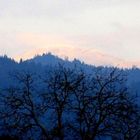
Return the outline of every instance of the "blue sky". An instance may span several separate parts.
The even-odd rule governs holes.
[[[53,53],[62,57],[68,56],[71,60],[75,57],[90,64],[102,65],[100,64],[109,65],[118,65],[123,66],[140,65],[140,54],[139,56],[140,48],[140,1],[138,0],[11,0],[0,0],[0,54],[7,54],[12,57],[18,60],[21,57],[25,59],[33,56],[38,53],[41,54],[41,53],[50,51]]]

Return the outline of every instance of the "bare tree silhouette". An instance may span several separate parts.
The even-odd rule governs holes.
[[[34,82],[34,76],[32,73],[28,72],[19,72],[21,73],[16,73],[14,74],[14,78],[18,81],[18,85],[15,87],[11,87],[8,89],[6,91],[3,96],[3,99],[4,107],[6,107],[6,109],[2,114],[4,121],[4,126],[7,128],[5,129],[11,131],[11,129],[15,131],[12,132],[19,133],[19,135],[23,135],[24,133],[28,133],[29,137],[31,137],[33,136],[35,131],[41,131],[41,135],[43,135],[39,137],[43,137],[49,139],[50,139],[48,133],[46,126],[43,125],[40,120],[41,115],[38,115],[38,112],[41,112],[42,108],[35,98],[39,95],[37,95],[35,94]]]
[[[82,140],[93,140],[97,138],[98,137],[105,135],[114,137],[119,134],[119,138],[123,136],[123,139],[126,140],[128,136],[129,140],[133,138],[133,135],[135,135],[139,129],[138,130],[139,124],[139,110],[134,103],[131,97],[130,98],[125,83],[125,79],[123,75],[122,71],[118,71],[117,69],[114,69],[109,72],[104,74],[104,71],[102,74],[102,70],[97,71],[95,74],[89,77],[85,77],[81,83],[81,85],[77,88],[76,89],[74,93],[75,97],[72,106],[71,104],[71,108],[75,114],[76,118],[69,126],[72,130],[73,128],[74,133],[79,134]]]
[[[115,139],[128,140],[135,140],[140,133],[140,111],[139,107],[135,101],[134,97],[130,96],[129,90],[127,89],[126,82],[126,77],[123,73],[123,71],[113,68],[106,71],[103,69],[96,69],[92,74],[88,74],[81,70],[74,68],[75,69],[64,67],[63,65],[59,65],[54,69],[48,70],[44,76],[40,78],[34,74],[30,72],[25,71],[21,72],[17,72],[13,75],[16,81],[16,83],[12,86],[2,91],[0,98],[0,102],[1,106],[0,111],[0,128],[1,132],[0,135],[7,134],[11,137],[16,136],[20,139],[26,139],[33,140],[37,139],[44,140],[65,140],[69,139],[88,140],[94,140],[101,137],[105,136],[109,136]],[[42,82],[38,82],[39,79]]]

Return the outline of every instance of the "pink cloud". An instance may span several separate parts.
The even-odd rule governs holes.
[[[75,58],[77,58],[85,62],[85,63],[97,65],[112,65],[122,67],[131,67],[132,65],[136,65],[140,66],[140,62],[135,61],[126,61],[117,57],[115,57],[104,52],[100,49],[98,49],[94,47],[86,47],[82,44],[86,43],[86,39],[82,39],[81,37],[80,41],[75,40],[75,41],[67,37],[63,37],[58,35],[48,35],[44,34],[38,35],[40,34],[24,33],[26,34],[21,34],[17,36],[17,40],[22,43],[22,45],[26,46],[27,47],[27,51],[25,51],[22,55],[18,56],[16,56],[17,61],[18,60],[22,57],[24,59],[30,58],[37,54],[41,54],[46,52],[50,52],[63,58],[67,57],[71,60]]]

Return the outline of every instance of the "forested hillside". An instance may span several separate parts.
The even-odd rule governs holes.
[[[30,139],[37,140],[94,140],[103,139],[128,140],[139,139],[140,129],[140,110],[138,102],[139,101],[140,89],[139,85],[140,71],[138,68],[126,69],[121,69],[113,67],[106,67],[102,66],[98,67],[84,64],[78,60],[69,61],[68,59],[64,60],[49,53],[41,56],[37,56],[29,60],[17,62],[5,56],[0,58],[0,125],[0,133],[1,137],[10,136],[8,137],[24,140]]]

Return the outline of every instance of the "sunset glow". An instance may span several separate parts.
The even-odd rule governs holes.
[[[1,10],[0,17],[0,55],[6,54],[9,56],[18,60],[21,58],[26,59],[30,58],[37,54],[40,54],[50,52],[63,58],[67,57],[71,60],[77,58],[89,64],[102,65],[112,65],[124,67],[130,67],[134,65],[140,66],[140,54],[139,56],[140,48],[140,11],[139,7],[140,5],[140,1],[136,0],[109,0],[105,1],[93,0],[70,0],[72,1],[64,0],[59,1],[57,0],[39,0],[41,1],[33,0],[16,0],[12,1],[8,0],[0,0],[0,6]]]

